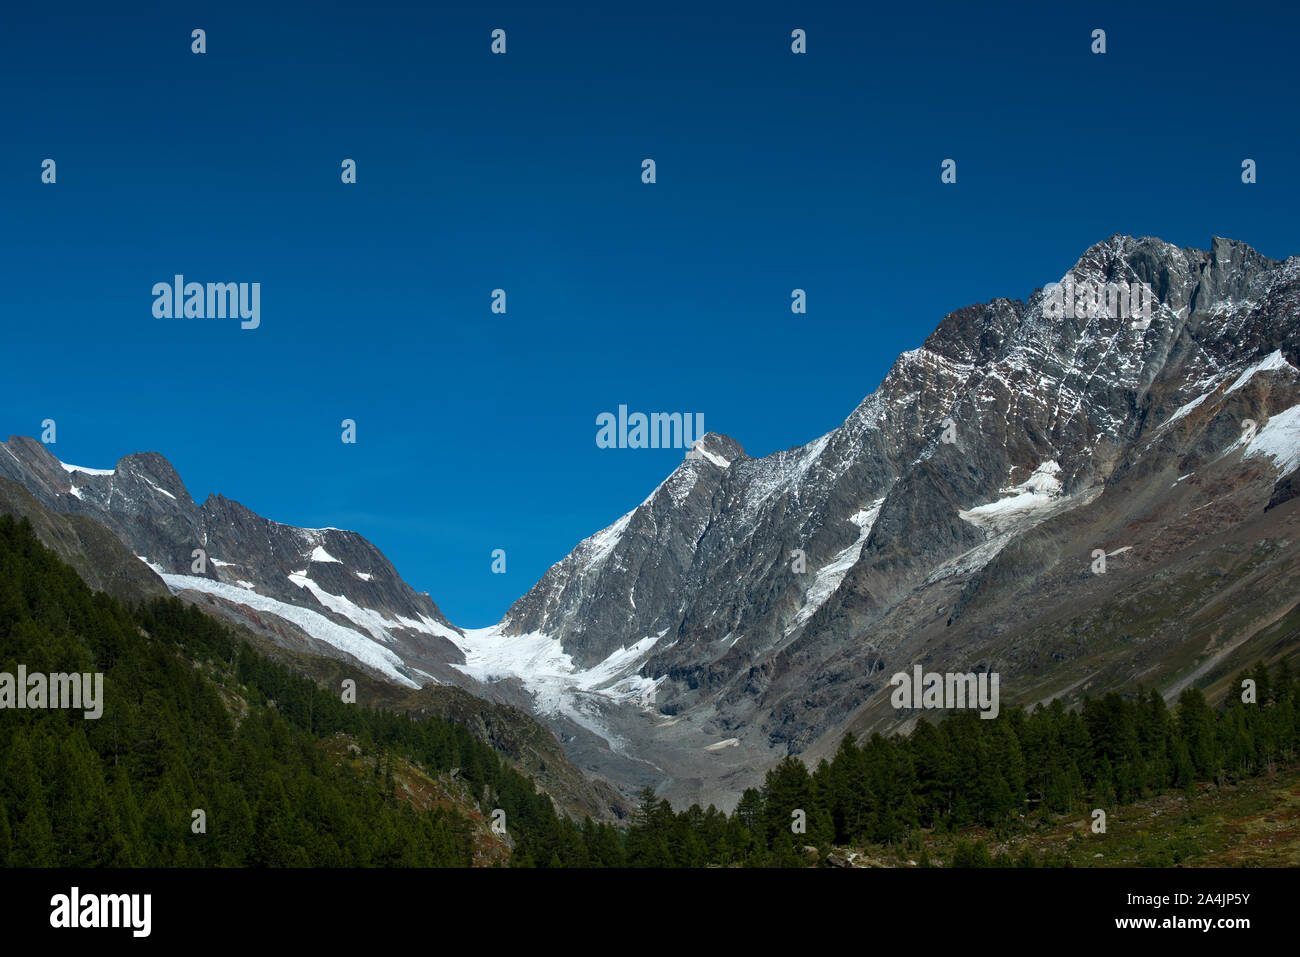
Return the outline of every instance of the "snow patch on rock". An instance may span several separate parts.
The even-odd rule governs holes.
[[[405,666],[397,654],[362,634],[339,624],[314,611],[268,597],[247,589],[197,576],[168,574],[151,565],[173,592],[188,590],[203,592],[255,610],[273,614],[298,626],[314,638],[348,654],[391,680],[413,689],[420,687],[400,670]]]
[[[92,475],[106,476],[115,474],[115,469],[100,469],[78,466],[60,462],[63,469],[69,473],[81,472],[85,474]]]
[[[981,528],[1000,533],[1034,520],[1037,514],[1052,507],[1061,495],[1062,487],[1058,477],[1061,468],[1056,461],[1048,461],[1039,465],[1024,483],[998,490],[1003,497],[995,501],[974,507],[968,510],[959,510],[958,515],[964,520]]]
[[[1246,445],[1244,455],[1249,456],[1262,456],[1270,458],[1279,469],[1279,477],[1291,474],[1300,464],[1300,404],[1271,417]]]
[[[805,602],[785,631],[786,637],[811,618],[839,586],[848,572],[858,561],[863,547],[883,506],[884,498],[880,498],[851,516],[849,520],[858,526],[860,531],[856,541],[840,551],[829,563],[817,570],[812,583],[805,594]]]

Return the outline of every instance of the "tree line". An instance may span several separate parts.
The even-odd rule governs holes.
[[[921,829],[951,833],[976,824],[1005,830],[1032,819],[1104,809],[1200,782],[1230,783],[1295,758],[1300,735],[1295,709],[1300,689],[1284,658],[1271,670],[1261,664],[1239,677],[1224,709],[1213,709],[1198,688],[1183,690],[1172,710],[1155,689],[1084,699],[1078,711],[1065,708],[1058,698],[1046,707],[1003,709],[996,719],[982,719],[973,711],[952,712],[938,722],[919,721],[909,736],[874,734],[860,745],[847,735],[830,761],[823,759],[811,773],[801,760],[788,756],[768,772],[761,788],[747,788],[731,815],[696,806],[678,813],[648,790],[643,793],[626,846],[630,866],[800,865],[802,848],[912,842]],[[960,864],[981,858],[980,848],[959,842]],[[1245,681],[1253,682],[1253,701],[1243,701]]]
[[[643,791],[629,828],[558,815],[550,798],[460,724],[349,704],[238,640],[224,624],[172,597],[131,608],[90,588],[37,539],[28,521],[0,515],[0,672],[104,672],[104,714],[98,721],[63,710],[0,710],[0,866],[467,866],[474,862],[470,819],[455,808],[418,811],[395,797],[390,771],[399,757],[434,775],[457,768],[483,814],[505,810],[514,866],[601,867],[796,866],[807,862],[802,848],[910,842],[923,829],[954,832],[975,824],[1008,829],[1027,819],[1105,808],[1201,782],[1227,783],[1294,759],[1300,736],[1295,710],[1300,689],[1284,661],[1239,677],[1255,682],[1254,702],[1232,695],[1223,709],[1211,709],[1200,690],[1186,689],[1171,710],[1156,690],[1086,699],[1077,711],[1061,705],[1004,709],[995,720],[959,711],[935,722],[919,721],[910,735],[845,737],[835,755],[812,770],[794,756],[780,762],[728,812],[697,806],[678,812],[651,790]],[[373,774],[358,773],[322,745],[342,732],[373,762]],[[192,833],[192,810],[205,810],[207,833]]]

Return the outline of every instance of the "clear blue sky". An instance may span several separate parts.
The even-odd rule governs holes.
[[[1297,35],[1300,18],[1291,4],[889,4],[658,3],[562,6],[318,4],[10,5],[0,35],[0,318],[4,342],[0,435],[38,433],[42,418],[58,421],[58,457],[105,468],[125,453],[155,449],[174,462],[197,501],[218,491],[279,522],[357,529],[462,626],[488,625],[573,545],[635,505],[681,460],[681,451],[597,449],[595,416],[614,409],[695,411],[757,455],[804,443],[834,427],[874,388],[899,352],[919,345],[947,311],[998,296],[1021,297],[1062,275],[1088,245],[1120,231],[1205,248],[1213,233],[1243,240],[1276,259],[1300,252]],[[235,321],[155,320],[150,287],[179,272],[196,281],[261,281],[261,329],[242,332]],[[808,290],[808,315],[790,314],[792,288]],[[507,29],[507,55],[488,53],[494,27]],[[1258,161],[1258,184],[1240,183],[1242,158]],[[507,549],[507,575],[491,574],[491,549]],[[808,31],[808,54],[789,52],[794,27]],[[339,182],[344,157],[358,161],[358,184]],[[340,442],[341,419],[358,421],[357,445]],[[192,28],[207,30],[207,54],[190,54]],[[1091,30],[1107,30],[1107,54],[1090,54]],[[940,162],[957,160],[958,183],[940,184]],[[488,310],[495,287],[509,296],[506,316]],[[57,160],[57,184],[39,182],[44,158]],[[641,184],[644,157],[657,160],[658,183]]]

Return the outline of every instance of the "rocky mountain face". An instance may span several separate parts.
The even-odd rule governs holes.
[[[1275,263],[1240,243],[1216,238],[1208,251],[1177,248],[1158,240],[1116,236],[1088,250],[1067,278],[1079,289],[1147,284],[1154,297],[1149,319],[1054,307],[1042,289],[1025,302],[1002,299],[952,312],[918,350],[901,355],[878,388],[835,430],[800,448],[753,460],[731,439],[713,434],[640,506],[580,545],[510,609],[501,627],[503,635],[550,634],[588,668],[622,648],[646,645],[638,672],[654,682],[652,714],[639,721],[606,712],[605,721],[637,742],[631,750],[662,767],[668,792],[680,800],[729,800],[763,762],[788,751],[814,757],[833,747],[844,730],[885,727],[912,716],[888,708],[888,675],[920,663],[929,671],[1000,671],[1003,694],[1022,702],[1055,689],[1024,671],[1025,657],[1053,671],[1016,637],[1076,602],[1105,609],[1111,591],[1172,557],[1191,561],[1226,526],[1254,538],[1245,521],[1295,494],[1289,482],[1300,449],[1291,414],[1300,415],[1300,258]],[[1174,649],[1146,675],[1147,684],[1177,680]],[[1134,675],[1114,667],[1103,682],[1084,677],[1075,690],[1120,686]],[[1119,550],[1108,573],[1091,571],[1097,548]],[[1223,516],[1217,503],[1230,488],[1244,513]],[[1262,618],[1285,612],[1291,601],[1283,591]],[[1057,658],[1086,657],[1087,640]],[[1159,539],[1177,525],[1186,539]]]
[[[111,471],[62,464],[43,444],[25,436],[0,444],[0,474],[22,484],[45,509],[92,519],[112,532],[175,591],[195,591],[228,616],[312,653],[346,656],[390,679],[416,688],[462,655],[444,636],[456,633],[429,596],[411,590],[380,551],[358,534],[337,529],[301,529],[267,520],[220,494],[211,496],[200,506],[195,505],[175,469],[157,453],[127,454]]]
[[[133,556],[117,537],[95,521],[79,516],[58,514],[43,507],[26,488],[7,478],[0,478],[0,514],[28,520],[39,540],[55,552],[93,589],[107,593],[120,600],[132,604],[168,595],[170,591],[160,577]]]
[[[1173,694],[1189,683],[1211,684],[1242,662],[1286,648],[1300,632],[1295,580],[1300,569],[1300,370],[1300,258],[1271,261],[1240,243],[1216,238],[1208,251],[1178,248],[1156,239],[1115,236],[1089,249],[1056,289],[964,308],[946,316],[920,348],[900,356],[882,382],[837,429],[801,447],[754,459],[733,439],[709,432],[644,502],[573,549],[490,629],[460,630],[446,621],[428,596],[415,594],[377,550],[354,533],[278,526],[219,496],[194,507],[173,469],[156,454],[126,456],[111,474],[64,465],[29,438],[0,445],[0,469],[52,510],[91,517],[110,528],[167,582],[288,646],[353,658],[389,681],[420,685],[431,677],[533,712],[555,731],[576,763],[630,790],[649,783],[676,803],[731,803],[781,755],[826,755],[844,734],[905,727],[918,713],[890,707],[888,677],[896,671],[999,672],[1004,702],[1024,703],[1146,684]],[[1117,293],[1146,287],[1151,309],[1124,314]],[[207,549],[208,570],[192,572],[192,549]]]

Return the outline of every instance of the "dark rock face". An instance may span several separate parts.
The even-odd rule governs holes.
[[[97,523],[82,516],[59,515],[43,508],[24,487],[6,478],[0,478],[0,514],[30,521],[39,540],[55,552],[93,588],[128,603],[136,603],[170,594],[165,583],[151,570],[133,556],[117,537]]]

